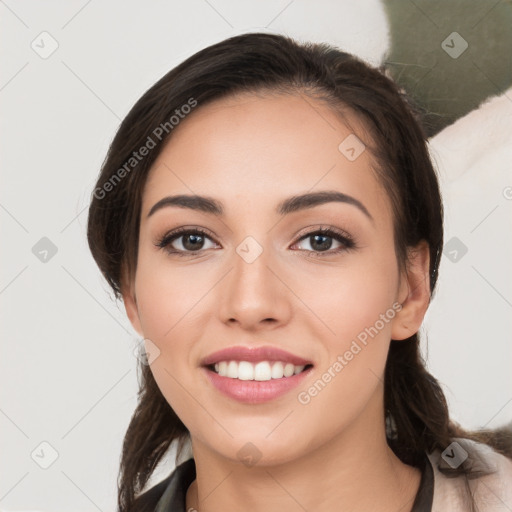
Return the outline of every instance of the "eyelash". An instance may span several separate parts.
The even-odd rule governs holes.
[[[334,250],[318,251],[300,250],[309,253],[308,257],[324,257],[324,255],[329,255],[338,254],[342,252],[357,248],[354,238],[346,232],[335,230],[331,228],[321,227],[300,237],[293,245],[314,235],[318,234],[332,238],[343,244],[343,247]],[[206,230],[199,228],[189,229],[191,228],[179,228],[165,235],[157,241],[156,246],[164,250],[169,254],[184,257],[200,253],[203,249],[196,251],[186,251],[167,248],[171,243],[182,236],[191,234],[196,235],[203,235],[208,238],[212,239],[211,235]]]

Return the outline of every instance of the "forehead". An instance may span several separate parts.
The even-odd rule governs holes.
[[[154,203],[168,193],[207,195],[220,198],[229,211],[229,203],[243,202],[247,206],[251,204],[273,207],[284,197],[317,189],[333,189],[375,203],[374,209],[387,208],[382,188],[372,168],[372,157],[360,140],[371,142],[362,122],[353,114],[346,112],[344,120],[323,102],[301,94],[264,94],[244,93],[199,107],[176,127],[151,169],[144,192],[142,209],[144,218]]]

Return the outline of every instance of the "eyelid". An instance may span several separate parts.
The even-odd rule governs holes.
[[[354,239],[352,235],[348,232],[343,229],[323,224],[319,224],[317,225],[309,226],[300,231],[297,235],[297,242],[308,236],[310,236],[319,232],[332,232],[339,236],[344,237],[349,240],[353,241]]]
[[[196,226],[192,226],[186,225],[167,231],[163,235],[156,237],[158,238],[154,241],[154,245],[165,250],[170,243],[178,239],[182,236],[186,234],[193,233],[198,233],[203,235],[218,244],[215,237],[209,229],[205,228]],[[194,254],[194,251],[188,251],[174,250],[176,251],[173,253]],[[201,249],[198,251],[202,251],[205,249]]]
[[[341,247],[334,249],[329,248],[327,251],[304,250],[298,250],[298,252],[304,252],[308,257],[319,258],[326,258],[330,256],[336,256],[344,252],[350,251],[358,248],[355,238],[346,231],[342,229],[329,226],[322,225],[315,227],[309,227],[307,232],[302,235],[299,235],[299,237],[292,247],[309,238],[315,235],[325,236],[334,240],[341,244]]]

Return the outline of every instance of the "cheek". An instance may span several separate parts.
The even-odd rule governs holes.
[[[165,260],[153,257],[151,258],[140,258],[136,279],[136,290],[138,307],[142,325],[146,337],[167,343],[167,340],[175,339],[175,332],[182,328],[182,318],[185,322],[194,315],[194,309],[208,288],[208,284],[198,278],[191,281],[193,273],[185,268],[179,268],[166,265]]]
[[[194,309],[204,292],[200,282],[190,283],[190,273],[177,271],[162,263],[155,264],[155,257],[152,261],[141,258],[137,272],[136,283],[137,300],[144,336],[157,346],[159,352],[150,364],[151,371],[160,391],[181,420],[188,425],[196,423],[189,419],[188,412],[191,408],[190,397],[185,390],[190,388],[190,355],[194,341],[197,337],[198,322],[194,321]]]
[[[150,340],[158,347],[159,353],[150,367],[160,388],[171,405],[180,410],[179,405],[174,402],[183,396],[183,389],[179,384],[190,378],[190,369],[197,364],[195,346],[204,334],[204,320],[205,308],[212,308],[211,291],[215,282],[215,277],[210,270],[199,274],[191,266],[169,263],[164,258],[142,253],[140,258],[136,276],[136,290],[139,315],[145,338]]]
[[[391,335],[392,320],[397,315],[394,306],[398,275],[394,258],[387,260],[361,262],[361,268],[356,270],[354,266],[339,272],[338,277],[330,282],[325,289],[326,293],[317,296],[316,307],[321,312],[320,317],[332,332],[324,337],[327,358],[322,358],[317,377],[311,387],[298,390],[303,393],[298,397],[305,417],[318,429],[332,428],[334,433],[340,426],[340,422],[348,423],[359,416],[370,400],[379,392],[383,392],[383,379]]]
[[[383,314],[388,319],[394,317],[393,303],[395,302],[398,285],[398,271],[394,251],[375,251],[352,255],[349,264],[335,268],[322,266],[313,273],[304,274],[296,284],[301,287],[301,295],[315,315],[322,320],[326,328],[327,339],[331,338],[338,348],[344,346],[363,332],[377,323],[383,338],[390,334],[390,323],[380,321]]]

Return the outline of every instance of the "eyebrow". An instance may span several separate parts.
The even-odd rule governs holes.
[[[374,220],[365,206],[357,199],[349,195],[336,191],[320,191],[318,192],[308,193],[291,197],[279,203],[276,208],[276,213],[282,216],[298,211],[307,209],[330,202],[339,202],[348,204],[357,208],[367,216],[370,220]],[[163,208],[172,206],[199,211],[214,215],[219,217],[224,215],[224,211],[222,203],[210,197],[197,195],[176,195],[164,197],[160,200],[152,207],[147,216],[149,218],[157,211]]]

